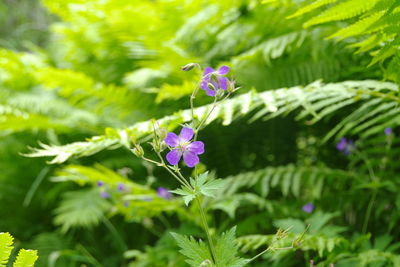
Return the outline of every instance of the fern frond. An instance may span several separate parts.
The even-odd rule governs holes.
[[[342,0],[335,4],[319,15],[311,18],[303,25],[306,27],[330,22],[346,20],[355,18],[359,18],[347,27],[340,29],[327,38],[337,37],[341,39],[352,37],[365,36],[366,38],[359,40],[351,46],[359,47],[358,52],[367,51],[372,51],[373,59],[370,65],[380,62],[384,62],[386,58],[393,58],[400,45],[396,38],[400,28],[398,24],[400,14],[399,3],[394,0],[373,0],[369,1],[357,0]],[[302,14],[310,12],[318,1],[303,8],[299,11]],[[394,80],[398,80],[396,76]]]
[[[220,192],[224,197],[233,195],[242,189],[246,188],[246,189],[254,187],[258,189],[263,199],[267,196],[271,189],[278,188],[284,196],[292,195],[296,197],[300,197],[303,191],[303,190],[313,188],[311,193],[314,198],[320,198],[325,181],[331,179],[336,181],[336,185],[340,187],[340,183],[345,183],[351,181],[363,180],[359,176],[359,174],[337,169],[332,169],[325,167],[310,167],[289,165],[287,166],[269,167],[253,172],[247,172],[225,178],[227,186]]]
[[[336,32],[328,37],[329,38],[333,38],[338,37],[339,41],[349,37],[354,36],[365,34],[369,27],[378,21],[386,12],[384,11],[379,11],[365,18],[364,18],[349,26]]]
[[[68,192],[64,194],[64,198],[60,205],[56,210],[56,215],[54,222],[56,225],[61,226],[61,230],[64,232],[68,231],[71,227],[89,227],[98,224],[103,217],[105,212],[110,209],[111,205],[108,201],[100,197],[98,190],[87,190],[81,191]]]
[[[318,0],[300,9],[293,14],[289,16],[288,17],[288,18],[292,18],[297,17],[310,12],[321,7],[325,6],[329,4],[335,3],[338,0]]]
[[[6,267],[6,265],[10,256],[11,252],[13,248],[13,237],[8,233],[0,233],[0,267]]]
[[[123,118],[131,108],[133,103],[142,103],[137,101],[137,94],[125,87],[117,86],[110,84],[106,84],[95,82],[94,80],[83,73],[70,70],[65,70],[53,68],[42,68],[37,71],[36,76],[39,83],[50,89],[56,89],[59,95],[66,98],[72,105],[91,108],[98,112],[110,111],[111,103],[113,107],[118,107],[118,112]]]
[[[21,249],[18,254],[16,259],[13,265],[13,267],[33,267],[38,258],[37,251],[35,250],[29,250]]]
[[[317,82],[303,88],[295,87],[259,93],[250,92],[238,96],[226,101],[217,107],[205,123],[205,125],[219,119],[223,125],[228,125],[237,118],[258,110],[251,118],[251,122],[258,119],[270,119],[302,108],[303,110],[297,118],[301,119],[311,117],[314,123],[342,108],[353,104],[377,98],[381,98],[389,102],[393,101],[399,102],[398,98],[382,93],[387,90],[397,92],[398,88],[395,84],[373,81],[349,81],[341,83],[324,84]],[[62,146],[53,146],[41,144],[41,148],[33,149],[28,156],[32,157],[55,156],[50,163],[61,163],[74,156],[79,157],[91,155],[105,149],[110,149],[124,146],[128,148],[132,139],[139,140],[153,134],[152,121],[144,121],[123,130],[109,130],[107,135],[93,137],[85,142],[77,142]],[[171,130],[186,122],[191,120],[191,110],[182,110],[173,115],[164,117],[158,121],[161,127],[166,127]],[[193,109],[195,116],[200,119],[206,116],[211,108],[211,104]],[[378,124],[380,128],[386,124]],[[369,132],[369,134],[375,133],[375,130]]]
[[[81,186],[88,185],[96,188],[99,181],[104,184],[100,190],[104,190],[109,194],[112,201],[114,213],[118,213],[124,215],[127,220],[136,221],[140,221],[144,218],[148,218],[158,216],[163,212],[171,212],[184,214],[181,198],[175,198],[167,200],[158,196],[155,190],[147,186],[136,183],[116,172],[99,164],[97,164],[92,167],[77,165],[68,165],[57,171],[51,180],[55,182],[74,182]],[[78,193],[76,197],[77,204],[75,206],[75,195],[65,197],[72,200],[65,200],[57,211],[61,217],[57,222],[65,227],[77,227],[86,225],[77,220],[73,221],[69,220],[71,222],[70,226],[64,226],[63,218],[68,217],[70,212],[74,216],[82,212],[78,206],[80,197],[82,197],[82,201],[86,201],[86,193],[90,197],[92,193],[99,202],[94,201],[93,208],[89,211],[96,214],[92,216],[94,222],[87,222],[88,225],[97,223],[96,215],[99,218],[106,210],[112,206],[101,204],[105,201],[99,198],[100,193],[99,189],[93,189],[97,193],[86,192]],[[118,184],[123,184],[125,189],[123,193],[117,191]],[[98,214],[94,211],[98,208]]]
[[[337,21],[349,19],[355,17],[368,11],[372,9],[376,5],[379,0],[371,0],[367,1],[361,0],[348,0],[337,5],[332,7],[320,15],[311,19],[304,24],[305,27],[309,27],[315,25],[333,21]]]

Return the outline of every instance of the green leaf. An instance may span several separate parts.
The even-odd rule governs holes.
[[[61,229],[64,233],[72,227],[89,227],[98,224],[103,217],[105,212],[110,209],[111,205],[108,201],[100,197],[98,189],[89,190],[70,192],[65,193],[64,198],[60,205],[56,210],[55,224],[61,226]]]
[[[213,179],[210,175],[209,177],[208,172],[205,172],[197,177],[197,179],[191,181],[192,185],[195,189],[195,192],[198,192],[203,195],[210,197],[215,197],[215,192],[223,188],[225,183],[225,181],[221,179]]]
[[[0,233],[0,267],[5,267],[6,265],[10,255],[13,248],[13,237],[8,233]]]
[[[210,252],[206,244],[200,240],[197,242],[192,236],[188,237],[175,233],[170,232],[180,248],[180,253],[188,258],[186,261],[190,266],[195,267],[199,267],[204,261],[209,260],[211,261],[212,259]]]
[[[216,255],[218,267],[240,267],[245,265],[250,260],[241,258],[237,256],[238,252],[238,248],[235,237],[236,227],[233,227],[228,231],[224,233],[217,239],[216,248]]]
[[[19,252],[15,262],[14,261],[13,267],[33,267],[35,263],[38,258],[37,251],[35,250],[29,250],[21,249]]]
[[[180,189],[178,189],[171,191],[170,192],[183,196],[184,201],[186,206],[190,205],[189,204],[196,196],[195,192],[189,190],[188,188],[183,187]]]

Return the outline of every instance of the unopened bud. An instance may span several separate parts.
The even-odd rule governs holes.
[[[207,86],[210,90],[216,91],[216,89],[212,83],[208,83]]]
[[[138,144],[134,144],[134,149],[133,147],[132,151],[136,156],[140,158],[144,156],[144,151],[142,147]]]
[[[228,86],[227,90],[229,93],[233,93],[235,90],[235,85],[234,81],[229,80],[228,82]]]
[[[196,67],[197,66],[199,65],[196,63],[190,63],[180,68],[184,71],[189,71]]]

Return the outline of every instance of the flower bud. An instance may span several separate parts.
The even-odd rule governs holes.
[[[180,68],[184,71],[189,71],[196,67],[197,66],[199,65],[196,63],[190,63]]]
[[[216,89],[212,83],[208,83],[207,86],[210,90],[216,91]]]
[[[233,93],[235,90],[235,85],[234,81],[230,80],[228,82],[228,86],[227,90],[229,93]]]
[[[134,144],[135,147],[131,150],[136,156],[140,158],[144,156],[144,151],[142,147],[138,144]]]

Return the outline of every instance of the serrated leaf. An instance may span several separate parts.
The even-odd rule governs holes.
[[[0,267],[5,267],[6,265],[10,255],[13,248],[13,237],[8,233],[0,233]]]
[[[238,252],[238,248],[235,237],[236,231],[236,227],[233,227],[228,231],[224,233],[217,239],[216,248],[216,253],[217,263],[219,267],[240,267],[245,265],[249,260],[241,258],[237,256]]]
[[[37,251],[35,250],[29,250],[21,249],[19,252],[15,262],[14,261],[13,267],[33,267],[35,263],[38,258]]]
[[[210,252],[206,244],[200,240],[196,241],[193,237],[189,237],[175,233],[172,232],[170,233],[176,241],[178,246],[181,248],[179,252],[188,258],[186,262],[193,267],[199,267],[204,261],[212,259]]]
[[[98,190],[94,190],[90,190],[69,192],[65,193],[64,198],[60,205],[56,211],[57,214],[54,220],[55,224],[62,227],[62,231],[66,232],[72,227],[89,227],[97,224],[101,220],[105,213],[112,205],[106,200],[100,197]]]
[[[206,183],[199,188],[200,189],[200,193],[206,196],[211,197],[215,197],[215,192],[223,188],[225,181],[221,179],[215,179],[217,180],[212,180]]]
[[[176,194],[179,195],[183,196],[183,200],[184,200],[186,206],[190,205],[189,204],[196,196],[195,192],[189,190],[188,188],[183,187],[178,189],[170,191],[171,192]]]

